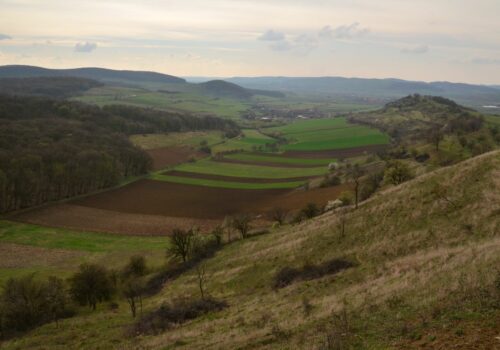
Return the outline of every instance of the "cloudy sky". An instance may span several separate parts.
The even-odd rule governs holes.
[[[221,0],[0,0],[0,64],[28,64],[57,68],[96,66],[123,69],[152,70],[182,76],[256,76],[260,75],[390,77],[418,80],[443,80],[490,84],[500,84],[500,0]]]

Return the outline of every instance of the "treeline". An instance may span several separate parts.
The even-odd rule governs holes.
[[[66,98],[80,94],[92,88],[102,86],[103,84],[97,81],[83,78],[67,77],[35,77],[33,78],[4,78],[0,79],[0,94],[11,95],[36,96],[56,98]]]
[[[125,178],[146,173],[151,167],[152,160],[145,152],[132,144],[127,138],[128,134],[192,130],[219,129],[231,132],[238,130],[235,123],[212,117],[198,117],[123,106],[114,106],[103,108],[74,102],[31,97],[0,96],[0,213],[7,212],[38,205],[50,201],[76,196],[116,185]]]

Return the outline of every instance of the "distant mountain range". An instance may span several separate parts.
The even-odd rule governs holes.
[[[52,69],[32,66],[10,65],[0,67],[0,78],[72,77],[96,80],[102,83],[134,85],[154,89],[161,89],[163,85],[170,85],[168,90],[181,91],[192,91],[214,97],[242,99],[247,99],[254,95],[262,95],[280,98],[288,94],[296,94],[314,96],[320,96],[324,98],[371,99],[378,103],[383,103],[412,94],[440,96],[456,100],[460,103],[478,108],[485,106],[500,105],[500,86],[491,86],[444,82],[430,82],[409,81],[398,79],[374,79],[331,77],[236,77],[212,80],[211,78],[193,77],[186,79],[160,73],[144,71],[115,70],[100,68]]]
[[[349,96],[381,98],[391,99],[416,93],[424,95],[435,95],[462,100],[471,100],[489,102],[500,102],[500,94],[499,87],[445,82],[433,82],[429,83],[396,79],[375,79],[328,77],[299,77],[295,78],[291,77],[233,77],[225,80],[250,89],[267,89],[295,93],[316,95]]]

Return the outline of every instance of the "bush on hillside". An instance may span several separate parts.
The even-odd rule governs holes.
[[[169,304],[162,305],[159,309],[151,312],[141,318],[129,331],[130,335],[135,336],[149,334],[157,334],[169,329],[177,324],[181,324],[210,312],[222,310],[228,306],[227,302],[209,298],[194,300],[184,300],[186,299],[177,300]]]
[[[351,267],[355,266],[352,262],[342,259],[333,259],[317,265],[309,264],[306,264],[301,268],[283,267],[275,276],[273,282],[273,288],[282,288],[287,286],[298,280],[310,280],[320,278],[324,276],[334,274]]]
[[[86,264],[81,264],[78,272],[77,272],[69,279],[70,287],[70,293],[75,301],[83,306],[87,305],[95,311],[97,303],[110,300],[115,289],[107,269],[102,266],[95,264]]]
[[[73,312],[68,308],[67,295],[64,286],[63,280],[55,277],[50,277],[44,281],[35,280],[32,274],[21,278],[12,278],[7,281],[0,296],[0,339],[6,337],[13,335],[19,332],[23,332],[49,322],[58,321],[59,319],[72,316]]]

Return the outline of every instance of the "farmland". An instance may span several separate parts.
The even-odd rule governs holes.
[[[160,91],[155,91],[144,89],[107,86],[95,88],[91,89],[83,95],[75,98],[76,100],[101,106],[116,104],[122,104],[140,107],[151,107],[164,110],[186,112],[200,114],[210,114],[232,119],[238,119],[241,113],[247,110],[249,106],[243,102],[233,99],[217,98],[203,95],[198,93],[192,88],[183,86],[180,92],[178,83],[172,86],[162,85]]]
[[[289,142],[281,148],[287,151],[321,151],[339,149],[344,149],[372,145],[387,144],[389,140],[387,136],[375,129],[359,125],[349,124],[345,118],[334,118],[332,119],[321,119],[297,121],[282,127],[277,127],[268,129],[269,132],[277,133],[286,138]]]
[[[57,228],[50,228],[34,225],[1,220],[0,225],[0,250],[2,257],[0,264],[0,286],[10,277],[37,271],[37,276],[41,277],[50,275],[67,276],[83,262],[98,262],[105,261],[107,266],[119,266],[123,260],[134,254],[139,253],[147,254],[154,261],[161,261],[168,243],[164,237],[142,237],[86,232]],[[7,247],[9,251],[16,253],[11,256],[4,252],[1,247]]]
[[[278,179],[298,177],[319,176],[327,172],[327,168],[325,166],[310,168],[284,168],[265,166],[260,166],[239,164],[220,162],[209,160],[202,160],[194,163],[186,163],[176,167],[176,170],[213,175],[240,177],[248,177],[259,178]]]

